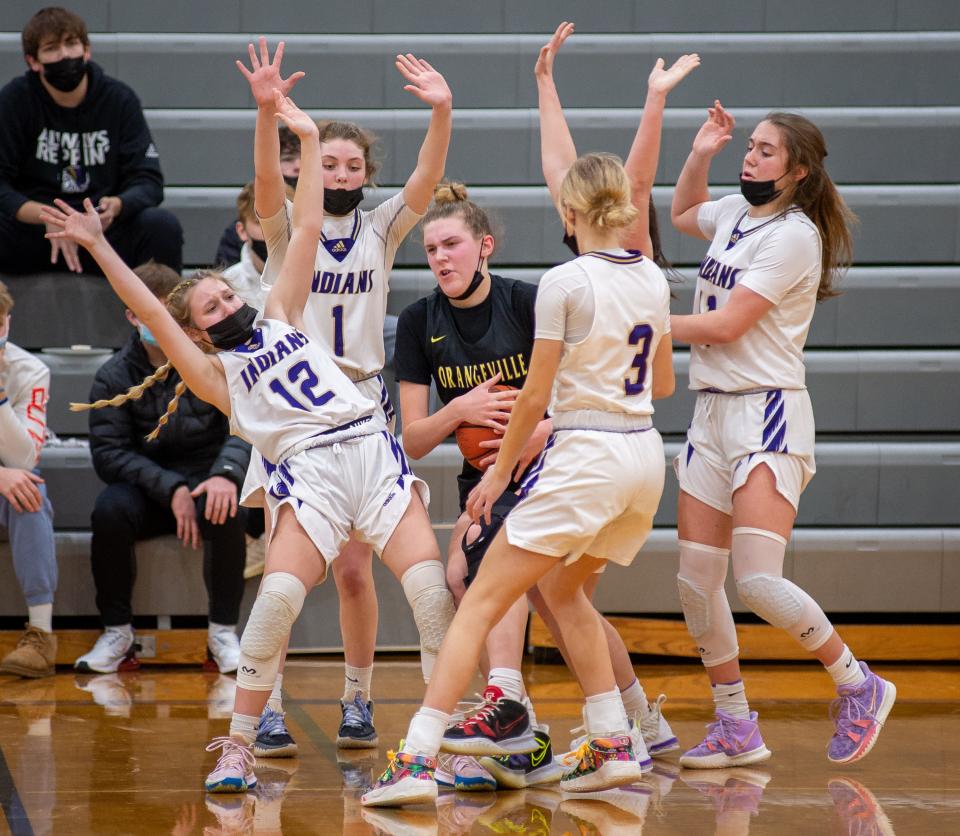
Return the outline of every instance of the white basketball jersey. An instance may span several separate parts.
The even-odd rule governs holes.
[[[370,211],[357,210],[345,217],[325,217],[310,296],[303,315],[305,331],[313,338],[321,341],[335,361],[353,379],[362,379],[374,375],[382,369],[385,359],[382,333],[387,307],[388,282],[397,250],[405,237],[421,217],[406,206],[401,191]],[[262,277],[264,285],[272,286],[279,274],[289,238],[293,204],[288,201],[284,210],[271,218],[261,220],[269,254]]]
[[[578,269],[585,274],[592,292],[595,312],[591,329],[583,340],[574,344],[565,343],[556,379],[551,414],[580,410],[592,410],[640,416],[652,414],[652,364],[660,340],[669,330],[669,286],[660,268],[638,253],[621,250],[614,252],[596,252],[585,254],[546,273],[540,283],[540,294],[553,281],[562,281],[565,274]]]
[[[231,404],[231,432],[249,442],[268,461],[277,464],[294,448],[326,432],[374,415],[376,408],[340,370],[323,347],[289,324],[277,320],[263,319],[258,322],[252,339],[235,350],[218,353],[226,374]],[[383,429],[371,422],[371,432]]]
[[[742,284],[775,304],[760,320],[738,339],[731,343],[691,347],[690,388],[733,392],[757,389],[805,389],[803,349],[814,311],[821,272],[821,240],[815,225],[797,206],[771,218],[751,218],[746,214],[751,205],[739,194],[701,205],[698,220],[701,230],[713,240],[699,268],[693,308],[694,315],[724,307],[735,287]]]

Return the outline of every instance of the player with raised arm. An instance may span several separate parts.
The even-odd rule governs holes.
[[[440,558],[426,509],[427,488],[412,472],[376,405],[345,376],[322,345],[304,332],[303,310],[309,295],[317,247],[323,227],[323,183],[321,150],[315,123],[277,90],[275,115],[302,138],[303,168],[294,204],[291,236],[285,262],[267,298],[263,319],[254,324],[255,314],[219,276],[208,274],[181,282],[164,304],[157,300],[105,241],[97,214],[88,200],[81,214],[60,201],[45,219],[63,230],[50,234],[77,242],[92,254],[123,301],[152,333],[189,388],[229,416],[233,432],[249,441],[270,464],[265,496],[274,523],[263,581],[242,638],[235,706],[228,737],[215,738],[208,748],[221,754],[205,785],[210,792],[243,792],[255,784],[252,746],[261,712],[273,686],[285,642],[309,589],[322,580],[352,532],[379,552],[396,577]],[[454,608],[446,587],[426,593],[412,604],[439,642]]]
[[[408,84],[403,88],[431,107],[431,120],[414,169],[402,190],[370,211],[359,209],[365,187],[372,184],[378,165],[373,156],[374,137],[358,125],[346,122],[325,122],[320,125],[324,187],[324,225],[316,252],[313,280],[304,314],[305,332],[325,346],[340,368],[378,406],[389,428],[395,417],[381,374],[385,358],[383,334],[390,274],[397,249],[428,207],[434,188],[443,174],[451,130],[452,95],[442,75],[424,60],[408,54],[396,56],[395,66]],[[370,694],[379,610],[372,572],[372,553],[368,545],[353,537],[332,567],[340,599],[340,620],[345,659],[344,689],[341,701],[342,718],[337,743],[354,749],[377,746]],[[269,253],[261,280],[268,286],[274,282],[285,260],[290,230],[290,203],[286,200],[272,90],[276,88],[287,94],[305,73],[297,72],[285,79],[280,75],[285,43],[279,43],[271,60],[265,37],[259,38],[259,51],[248,45],[250,68],[237,61],[258,106],[255,139],[255,205]],[[256,749],[259,756],[288,753],[291,739],[283,721],[280,675],[265,713]],[[401,581],[410,603],[426,592],[444,586],[443,564],[422,566]],[[255,501],[266,480],[259,458],[254,456],[243,493],[247,502]],[[438,647],[420,641],[424,679],[428,678]]]
[[[365,806],[390,806],[431,801],[437,794],[434,772],[441,747],[467,754],[511,754],[534,750],[536,744],[524,704],[503,698],[489,708],[486,722],[447,730],[450,714],[474,672],[485,638],[519,597],[536,583],[556,618],[576,674],[586,696],[587,735],[578,765],[560,781],[563,790],[585,792],[635,782],[641,777],[599,616],[582,591],[585,583],[606,560],[629,565],[648,535],[663,487],[664,469],[662,441],[652,426],[652,396],[664,396],[673,390],[668,284],[659,268],[638,252],[620,248],[620,233],[637,217],[623,165],[612,155],[590,154],[578,159],[565,176],[560,197],[565,228],[577,236],[586,254],[547,272],[540,283],[536,307],[536,337],[526,381],[515,403],[498,456],[468,499],[470,518],[490,523],[493,506],[507,488],[523,449],[552,401],[553,435],[523,481],[520,498],[490,546],[445,638],[423,705],[412,720],[404,742],[373,789],[361,799]]]
[[[802,492],[815,473],[813,412],[805,381],[803,350],[816,303],[835,294],[833,285],[852,257],[851,214],[825,168],[826,144],[821,131],[803,115],[771,112],[752,130],[740,171],[740,192],[712,202],[707,185],[711,160],[731,139],[735,120],[717,101],[697,134],[674,193],[671,219],[680,232],[712,242],[698,272],[693,314],[672,317],[674,338],[691,344],[690,388],[699,393],[685,446],[674,463],[680,485],[678,516],[680,597],[689,632],[696,641],[712,687],[716,718],[702,743],[680,757],[682,766],[714,769],[764,761],[771,756],[760,734],[756,712],[750,711],[740,673],[736,629],[723,586],[731,559],[739,597],[755,614],[789,634],[824,665],[839,689],[832,711],[836,727],[827,755],[835,763],[850,763],[864,757],[873,746],[896,697],[896,688],[854,657],[819,606],[805,591],[783,577],[783,560]]]

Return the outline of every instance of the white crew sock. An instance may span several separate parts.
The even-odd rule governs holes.
[[[628,717],[631,718],[637,717],[642,718],[649,714],[650,709],[646,695],[643,688],[638,679],[635,679],[631,685],[626,689],[621,691],[621,698]]]
[[[211,637],[221,633],[236,633],[236,625],[227,625],[215,623],[211,621],[212,622],[208,622],[208,635]]]
[[[866,678],[861,669],[859,662],[846,645],[844,644],[841,654],[836,662],[825,667],[837,686],[859,686]]]
[[[29,625],[48,633],[52,633],[52,619],[53,603],[47,603],[32,606],[28,606],[28,619]]]
[[[450,720],[450,715],[440,711],[426,707],[421,707],[411,720],[402,750],[406,753],[435,758],[438,754],[442,738]]]
[[[629,730],[627,716],[621,698],[619,690],[615,688],[611,691],[586,697],[584,716],[586,731],[589,737],[620,735],[628,734]]]
[[[716,709],[738,719],[750,719],[750,709],[745,694],[745,688],[742,679],[732,683],[722,683],[711,685],[713,699]]]
[[[241,714],[234,712],[232,715],[229,730],[230,737],[241,737],[248,745],[253,743],[256,738],[257,729],[259,722],[259,717]]]
[[[362,701],[370,701],[370,696],[373,666],[363,667],[354,667],[345,663],[344,672],[344,691],[341,700],[344,703],[352,702],[357,691],[361,692]]]
[[[521,701],[524,694],[524,686],[521,672],[517,670],[505,668],[491,668],[487,681],[488,685],[492,685],[499,688],[502,692],[504,697],[516,701]]]
[[[282,700],[282,684],[283,676],[282,672],[277,674],[274,685],[267,703],[270,709],[279,713],[283,713]]]

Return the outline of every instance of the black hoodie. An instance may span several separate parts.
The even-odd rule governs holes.
[[[104,196],[119,196],[123,202],[121,217],[132,216],[145,208],[158,205],[163,200],[163,179],[157,154],[137,96],[126,84],[106,76],[98,65],[88,61],[88,92],[78,107],[64,108],[55,103],[40,81],[39,74],[29,70],[0,89],[0,214],[12,218],[27,199],[50,205],[57,196],[78,209],[87,196],[96,204]]]
[[[128,482],[138,486],[155,502],[168,504],[175,489],[184,483],[192,488],[210,476],[224,476],[242,488],[252,448],[245,441],[230,435],[228,419],[215,407],[199,399],[188,390],[181,398],[178,408],[155,441],[147,442],[144,437],[153,430],[168,404],[180,379],[177,371],[171,370],[167,379],[147,388],[140,400],[132,400],[117,408],[107,407],[90,412],[90,448],[96,473],[105,483]],[[98,369],[90,394],[91,400],[108,399],[139,383],[154,370],[138,335],[134,333],[123,348]]]

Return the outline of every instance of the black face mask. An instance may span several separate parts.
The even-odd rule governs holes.
[[[484,279],[484,275],[479,269],[482,264],[483,258],[481,254],[477,268],[468,287],[460,295],[453,297],[447,297],[456,301],[462,301],[470,297],[478,288]]]
[[[360,204],[364,196],[362,186],[352,190],[342,189],[324,189],[324,211],[330,215],[341,216],[349,214]]]
[[[73,91],[80,85],[87,72],[86,61],[83,56],[63,58],[59,61],[43,64],[43,76],[50,85],[60,92],[68,93]]]
[[[210,326],[206,330],[213,344],[217,349],[231,350],[247,342],[253,334],[257,311],[245,302],[242,307],[219,322]]]
[[[743,197],[753,206],[763,206],[777,199],[782,193],[783,189],[776,189],[776,182],[786,176],[786,174],[775,180],[760,181],[740,179],[740,187]]]
[[[290,176],[284,175],[283,178],[286,184],[295,190],[297,186],[298,182],[298,176]]]
[[[249,241],[253,253],[262,261],[266,261],[268,257],[268,249],[266,241],[250,238]]]
[[[580,255],[578,243],[575,234],[567,234],[565,231],[563,238],[563,244],[569,248],[576,258]]]

